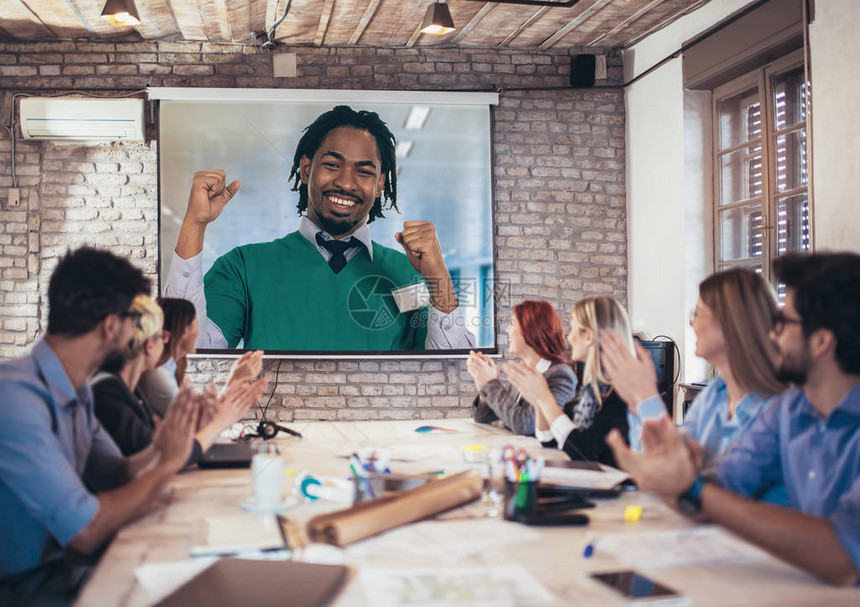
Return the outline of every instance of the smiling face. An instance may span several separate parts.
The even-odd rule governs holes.
[[[308,189],[307,217],[336,238],[342,238],[349,235],[365,222],[375,200],[382,191],[385,179],[381,166],[381,160],[376,140],[370,132],[346,126],[334,128],[327,134],[311,160],[304,155],[300,162],[300,177]]]
[[[700,297],[697,302],[690,320],[690,324],[696,336],[696,345],[695,354],[713,364],[719,363],[726,353],[726,344],[723,332],[720,324],[715,317],[713,312]]]

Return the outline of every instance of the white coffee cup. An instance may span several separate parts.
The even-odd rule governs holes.
[[[280,503],[283,490],[284,468],[284,462],[273,443],[262,443],[257,449],[252,459],[252,469],[254,495],[257,507],[261,509],[275,509]]]

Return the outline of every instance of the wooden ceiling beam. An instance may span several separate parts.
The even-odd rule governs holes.
[[[425,45],[486,46],[510,47],[519,44],[527,48],[544,49],[603,45],[608,47],[629,46],[669,23],[705,4],[707,0],[640,0],[629,4],[618,0],[582,0],[575,7],[517,6],[494,0],[478,2],[451,2],[461,15],[457,30],[442,37],[422,37],[420,22],[430,0],[292,0],[289,19],[279,25],[275,38],[291,44],[407,46]],[[139,38],[146,40],[175,39],[194,41],[228,41],[246,44],[267,32],[283,15],[289,0],[137,0],[142,23],[135,27],[113,27],[100,17],[105,0],[0,0],[0,37],[10,40],[92,39]]]
[[[620,31],[636,20],[641,16],[663,2],[665,0],[653,0],[648,4],[643,6],[637,11],[615,25],[614,27],[598,36],[584,45],[586,46],[596,46],[599,42]]]
[[[168,0],[148,0],[144,2],[136,2],[136,6],[140,16],[141,24],[135,28],[145,40],[156,40],[169,37],[180,33],[180,29],[176,21]]]
[[[17,0],[13,0],[12,2],[8,2],[0,16],[0,27],[6,31],[11,32],[14,37],[21,40],[47,38],[53,37],[50,29],[26,6]]]
[[[370,1],[354,31],[348,40],[348,44],[357,44],[361,37],[364,33],[376,12],[381,0],[370,0]]]
[[[502,41],[496,46],[505,47],[542,16],[548,11],[549,7],[542,7],[534,12],[526,21],[521,24]]]
[[[232,41],[237,42],[247,42],[254,35],[254,30],[251,26],[251,7],[252,3],[247,0],[226,0],[227,17]]]
[[[599,0],[591,6],[540,44],[539,48],[545,50],[550,48],[570,32],[593,16],[614,0]]]
[[[317,30],[314,41],[314,46],[322,46],[325,40],[325,36],[328,28],[329,20],[330,20],[334,4],[334,0],[324,0],[323,6],[321,12]]]
[[[270,0],[250,0],[249,5],[249,27],[251,32],[258,34],[267,30],[267,23],[266,19],[268,15]],[[273,4],[277,4],[276,0]]]
[[[225,0],[198,0],[202,22],[202,26],[203,30],[206,35],[207,40],[217,42],[232,41],[233,39],[227,8]]]
[[[481,8],[469,22],[469,23],[459,30],[455,37],[453,38],[452,43],[457,44],[462,40],[479,24],[481,20],[497,6],[497,2],[486,2]]]
[[[185,40],[196,41],[207,40],[207,36],[204,31],[201,13],[197,0],[170,0],[174,15],[182,36]]]
[[[54,0],[12,0],[11,2],[7,0],[3,8],[4,19],[12,16],[15,10],[15,5],[29,11],[53,36],[63,39],[68,39],[85,36],[92,32],[86,22],[74,7],[65,2],[58,2]]]
[[[668,14],[665,19],[660,21],[648,29],[640,30],[633,36],[624,40],[620,46],[623,48],[628,48],[636,44],[640,41],[669,24],[687,14],[699,8],[711,0],[700,0],[679,11],[673,11]]]
[[[104,37],[108,38],[119,37],[135,30],[132,26],[120,27],[112,25],[105,20],[101,18],[101,13],[104,7],[105,0],[64,0],[78,15],[81,20],[85,23],[88,30],[95,33],[96,37]]]

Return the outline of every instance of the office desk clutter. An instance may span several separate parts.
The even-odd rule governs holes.
[[[504,469],[504,519],[531,525],[586,525],[590,521],[586,515],[571,511],[594,507],[593,503],[585,499],[581,488],[541,484],[541,475],[546,465],[543,457],[533,458],[522,448],[517,449],[510,445],[505,445],[500,452]]]
[[[801,572],[760,552],[730,545],[721,537],[692,535],[683,554],[693,555],[692,538],[720,540],[719,558],[693,570],[679,559],[667,559],[664,568],[650,567],[647,547],[688,537],[682,532],[700,528],[655,498],[635,491],[596,489],[604,475],[611,480],[623,475],[605,466],[566,469],[575,484],[545,483],[545,475],[568,457],[557,450],[544,450],[534,438],[513,436],[500,428],[462,420],[441,420],[432,424],[454,427],[459,431],[414,439],[414,421],[309,423],[298,428],[306,438],[300,441],[282,436],[274,440],[285,468],[283,493],[290,496],[288,469],[297,470],[292,493],[299,503],[279,515],[243,513],[238,504],[253,490],[249,470],[225,469],[186,473],[174,479],[161,511],[134,523],[127,533],[119,534],[77,602],[79,607],[149,605],[165,595],[152,595],[143,581],[165,574],[151,571],[161,563],[173,573],[187,568],[189,548],[208,520],[208,543],[215,548],[234,538],[232,526],[249,525],[266,516],[278,519],[286,537],[287,549],[238,555],[242,558],[279,559],[340,565],[352,570],[338,594],[327,599],[333,607],[359,607],[433,605],[452,607],[476,604],[482,597],[490,597],[494,604],[607,606],[608,596],[589,582],[589,573],[635,568],[656,582],[674,588],[700,606],[718,607],[727,589],[749,606],[764,602],[798,606],[823,601],[836,605],[856,605],[857,591],[825,587]],[[478,500],[483,486],[481,458],[492,456],[499,462],[498,492],[504,493],[503,452],[523,460],[522,472],[539,477],[536,496],[545,524],[558,515],[582,517],[587,512],[588,525],[526,524],[488,516]],[[386,480],[382,496],[352,505],[354,486],[350,467],[370,467],[370,461]],[[624,522],[624,511],[630,506],[641,506],[647,514],[636,524]],[[600,537],[590,558],[581,558],[588,532]],[[301,492],[330,489],[341,492],[339,501],[320,494],[315,500]],[[579,508],[547,505],[577,499]],[[640,549],[626,553],[623,548],[627,538]],[[403,479],[424,484],[410,490]],[[411,589],[419,590],[424,601],[417,601]],[[676,534],[638,535],[675,530]],[[278,540],[276,532],[259,540]],[[494,584],[493,588],[474,587],[476,583]],[[421,474],[438,469],[448,474]],[[546,460],[538,475],[540,455]],[[289,593],[282,601],[291,605]],[[487,447],[463,449],[464,445]]]
[[[357,503],[354,507],[316,516],[307,523],[308,536],[314,541],[343,546],[405,524],[415,522],[478,499],[481,494],[482,481],[480,477],[469,472],[463,472],[442,479],[430,481],[419,487],[403,492],[386,494],[374,499]]]

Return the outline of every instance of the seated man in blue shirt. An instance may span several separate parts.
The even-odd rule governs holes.
[[[780,351],[780,378],[795,384],[764,411],[737,444],[714,464],[713,468],[702,474],[700,448],[686,441],[667,418],[646,422],[643,432],[643,454],[633,453],[617,433],[607,438],[621,467],[630,473],[641,488],[677,505],[685,514],[703,514],[777,556],[833,584],[854,585],[860,577],[860,256],[851,253],[809,255],[791,254],[774,261],[775,275],[787,286],[785,305],[775,318],[773,335]],[[762,488],[783,481],[788,495],[788,508],[751,500]]]
[[[76,566],[77,554],[92,555],[110,539],[117,530],[140,514],[189,458],[201,403],[188,387],[181,390],[155,436],[152,447],[125,459],[94,416],[92,393],[86,379],[109,357],[120,355],[126,350],[137,318],[129,309],[135,296],[150,293],[150,280],[128,262],[105,251],[84,247],[62,257],[51,277],[48,290],[48,324],[46,334],[21,358],[0,363],[0,520],[0,605],[43,603],[57,604],[72,600],[88,574],[87,568]]]

